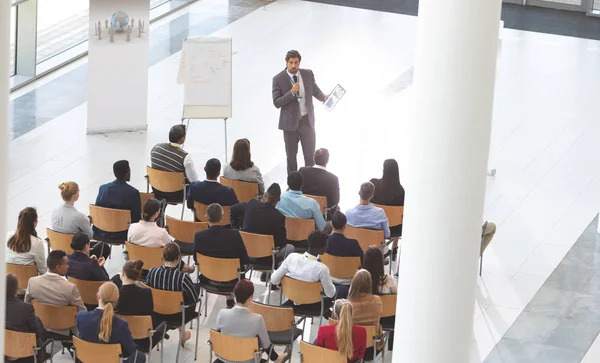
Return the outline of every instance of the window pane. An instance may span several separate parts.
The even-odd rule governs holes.
[[[171,0],[150,0],[150,9],[153,9],[161,5],[170,1]]]
[[[13,76],[15,73],[15,61],[16,53],[15,55],[16,43],[16,6],[12,6],[10,16],[10,49],[9,72],[9,76]]]
[[[37,49],[37,63],[42,62],[87,40],[88,35],[89,11],[89,0],[60,0],[60,5],[59,7],[56,0],[38,0]]]

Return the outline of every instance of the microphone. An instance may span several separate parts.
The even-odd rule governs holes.
[[[293,78],[292,76],[294,84],[297,84],[298,82],[298,77],[297,75],[293,75]],[[297,99],[299,96],[299,92],[295,95]]]

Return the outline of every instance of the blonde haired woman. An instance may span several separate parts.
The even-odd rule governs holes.
[[[137,350],[127,323],[123,320],[115,317],[115,307],[119,299],[119,291],[116,285],[111,282],[106,282],[100,286],[97,296],[98,300],[98,308],[92,311],[82,311],[78,313],[76,321],[80,339],[93,343],[116,344],[120,344],[121,346],[123,357],[128,357],[127,361],[139,363],[146,361],[145,355]]]
[[[360,360],[364,357],[366,346],[366,328],[353,325],[353,309],[351,304],[345,299],[340,299],[335,302],[334,309],[334,319],[339,321],[336,325],[321,326],[314,344],[323,347],[333,350],[338,350],[341,356],[347,358],[348,362],[355,362]]]
[[[372,281],[371,274],[366,269],[359,269],[356,273],[352,280],[349,291],[348,300],[352,305],[354,314],[353,315],[354,324],[362,326],[376,326],[381,333],[380,321],[382,310],[382,302],[379,296],[373,294]],[[373,356],[373,349],[369,348],[365,354],[365,360],[371,360]],[[378,350],[382,348],[382,346],[378,346]]]

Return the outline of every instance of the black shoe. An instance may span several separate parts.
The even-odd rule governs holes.
[[[266,272],[262,272],[260,277],[260,281],[262,282],[266,282],[267,280],[267,274]]]
[[[279,289],[277,285],[271,285],[270,290],[273,291],[278,291]]]
[[[397,257],[398,247],[396,247],[392,249],[392,261],[396,261],[397,259]]]

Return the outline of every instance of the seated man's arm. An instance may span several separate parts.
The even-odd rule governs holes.
[[[325,266],[321,271],[319,275],[321,283],[323,287],[324,292],[327,297],[332,298],[335,296],[336,289],[331,279],[329,268]]]
[[[131,215],[131,223],[136,223],[140,221],[141,217],[141,199],[139,191],[135,190],[133,192],[132,190],[131,205],[130,209]]]
[[[237,241],[239,247],[238,248],[240,252],[240,263],[242,266],[246,266],[249,262],[249,258],[246,247],[241,236],[238,231],[237,235],[238,241],[238,243]]]
[[[282,214],[282,218],[277,218],[274,222],[273,231],[274,243],[275,247],[279,247],[280,248],[284,247],[287,243],[287,234],[285,226],[285,218]]]
[[[271,346],[271,342],[269,337],[263,317],[259,314],[258,330],[257,334],[259,342],[259,346],[263,349],[267,349]]]
[[[81,297],[76,285],[75,287],[74,283],[72,287],[72,292],[69,301],[69,305],[73,306],[77,306],[79,312],[80,311],[87,311],[87,309],[84,304]]]
[[[238,203],[230,207],[230,219],[231,225],[233,229],[242,229],[243,227],[245,210],[246,206],[247,203]]]
[[[271,283],[276,285],[279,284],[283,276],[285,276],[288,272],[288,260],[291,255],[285,259],[277,270],[272,274],[271,279]]]
[[[325,227],[326,223],[321,212],[321,210],[318,203],[314,199],[312,204],[311,202],[311,212],[312,216],[315,220],[316,225],[317,229],[322,231]]]
[[[198,177],[197,173],[195,169],[193,161],[190,155],[189,154],[185,156],[183,164],[184,164],[185,171],[185,175],[189,182],[194,182],[199,180]]]
[[[187,208],[193,210],[194,208],[194,200],[192,194],[193,196],[194,189],[194,185],[192,184],[189,185],[187,192]]]
[[[389,221],[386,216],[384,211],[383,210],[381,211],[383,215],[382,217],[382,221],[381,225],[382,229],[384,232],[384,236],[385,238],[389,238],[391,233],[390,234]]]

